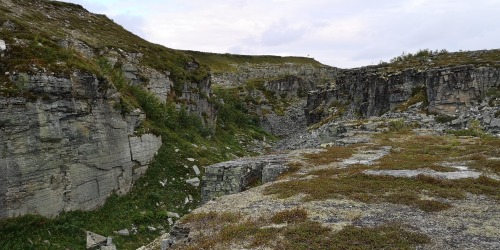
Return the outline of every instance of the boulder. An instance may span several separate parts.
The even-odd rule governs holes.
[[[86,247],[87,249],[94,248],[94,247],[106,245],[108,239],[105,237],[101,235],[88,231],[87,230]]]
[[[195,187],[198,187],[200,184],[200,179],[198,177],[194,177],[196,178],[193,178],[186,180],[186,184],[187,183]]]

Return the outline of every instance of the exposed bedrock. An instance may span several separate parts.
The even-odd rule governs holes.
[[[113,106],[119,102],[119,94],[104,80],[89,74],[75,73],[69,78],[63,78],[42,74],[30,75],[21,73],[11,75],[11,79],[17,86],[21,93],[16,97],[0,96],[0,217],[11,217],[26,214],[39,214],[45,216],[53,216],[63,211],[72,210],[90,210],[100,206],[114,192],[121,194],[128,192],[137,178],[144,172],[155,153],[161,145],[161,138],[148,134],[134,136],[133,131],[146,117],[138,110],[124,117]]]
[[[202,182],[202,202],[204,203],[216,197],[240,192],[252,186],[263,183],[274,181],[278,178],[277,177],[289,169],[289,168],[286,164],[289,157],[284,154],[280,155],[267,155],[259,157],[242,158],[231,161],[224,162],[212,165],[206,167]]]
[[[454,115],[459,112],[467,111],[485,106],[494,106],[498,97],[490,94],[500,89],[500,70],[492,67],[477,67],[469,65],[444,68],[439,68],[423,70],[410,69],[399,72],[388,74],[376,68],[365,68],[346,70],[339,74],[333,85],[313,92],[309,94],[305,113],[309,124],[314,124],[327,117],[340,107],[345,108],[345,113],[351,116],[363,118],[374,116],[379,116],[398,107],[409,100],[419,89],[423,89],[428,103],[428,112],[445,115]]]

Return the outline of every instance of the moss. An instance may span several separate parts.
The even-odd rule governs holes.
[[[439,123],[447,123],[451,121],[456,119],[456,117],[448,115],[442,114],[440,114],[435,117],[435,121]]]
[[[296,223],[303,222],[307,220],[307,216],[308,214],[306,210],[302,208],[297,208],[295,209],[282,211],[275,214],[270,218],[271,222],[276,223]]]
[[[428,168],[438,171],[454,171],[450,167],[439,167],[439,163],[448,159],[452,161],[470,161],[471,167],[492,172],[498,172],[499,161],[487,159],[491,157],[500,157],[500,139],[487,137],[460,141],[454,136],[414,136],[403,133],[391,133],[389,134],[380,134],[374,139],[377,144],[371,147],[389,146],[393,149],[389,154],[383,157],[371,166],[351,166],[345,169],[327,169],[310,172],[315,178],[307,179],[293,179],[289,181],[276,183],[266,188],[265,193],[269,195],[273,194],[281,198],[285,198],[300,194],[305,194],[305,200],[320,200],[336,198],[348,198],[368,203],[379,202],[389,202],[417,207],[425,211],[433,212],[449,208],[450,204],[440,199],[464,199],[467,192],[477,194],[490,196],[495,199],[500,199],[499,194],[493,190],[500,188],[500,182],[490,178],[482,176],[477,179],[443,180],[427,176],[418,176],[414,178],[364,175],[363,171],[367,169],[419,169]],[[352,151],[345,149],[332,148],[331,152],[326,151],[316,155],[304,155],[311,165],[323,165],[349,157]],[[422,195],[436,197],[431,200],[421,200]]]
[[[282,228],[275,228],[263,227],[263,223],[249,220],[235,224],[226,224],[222,229],[213,231],[208,234],[203,234],[197,237],[194,242],[186,244],[175,245],[173,249],[225,249],[233,247],[235,244],[249,248],[294,249],[405,249],[412,249],[419,245],[422,245],[430,242],[429,237],[424,234],[407,231],[403,225],[397,224],[387,224],[375,227],[364,227],[346,226],[342,230],[335,232],[317,222],[308,220],[301,220]]]
[[[198,61],[209,66],[212,72],[216,73],[235,72],[238,70],[234,65],[242,65],[247,63],[256,64],[280,64],[284,65],[290,63],[294,63],[300,65],[309,65],[317,67],[323,65],[312,58],[300,57],[291,57],[269,56],[250,56],[246,55],[226,54],[209,53],[205,52],[193,51],[185,51],[185,53],[193,57]]]
[[[400,111],[404,111],[408,109],[411,106],[417,103],[422,102],[422,106],[421,109],[422,111],[426,110],[429,105],[428,99],[427,96],[427,90],[425,86],[421,86],[423,87],[417,87],[413,89],[409,99],[398,107],[397,110]]]

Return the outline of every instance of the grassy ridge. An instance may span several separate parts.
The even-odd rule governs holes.
[[[428,68],[447,67],[459,65],[473,65],[477,66],[500,67],[500,49],[479,51],[469,51],[449,52],[445,50],[438,51],[434,51],[427,49],[423,49],[413,53],[405,53],[392,59],[388,62],[380,61],[377,67],[381,67],[383,70],[388,72],[397,71],[413,68],[417,69]]]
[[[208,76],[208,67],[202,66],[196,70],[186,70],[186,63],[193,61],[192,57],[182,52],[149,42],[133,34],[103,15],[92,14],[79,5],[45,0],[17,0],[12,8],[0,7],[0,23],[11,22],[15,28],[11,30],[5,28],[0,30],[0,38],[5,40],[9,46],[6,55],[6,60],[2,60],[5,71],[25,70],[28,62],[55,72],[80,69],[97,73],[94,61],[74,58],[75,51],[63,48],[59,45],[60,41],[70,38],[78,39],[87,45],[95,52],[117,49],[132,53],[139,53],[143,55],[141,63],[162,72],[171,71],[171,76],[175,83],[179,84],[185,81],[198,81]],[[29,50],[24,52],[27,44]]]
[[[238,70],[234,65],[242,64],[246,63],[257,64],[271,63],[269,64],[281,64],[292,63],[302,65],[307,64],[318,67],[323,65],[312,58],[304,57],[292,57],[294,56],[286,57],[266,55],[255,55],[251,56],[249,55],[223,54],[203,52],[193,51],[183,51],[187,54],[193,57],[198,61],[209,66],[212,72],[216,73],[229,72],[234,72]]]

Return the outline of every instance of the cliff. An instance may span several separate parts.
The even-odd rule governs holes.
[[[373,246],[387,243],[386,235],[391,235],[395,243],[391,247],[407,246],[428,248],[471,247],[498,249],[498,233],[490,227],[497,224],[499,139],[493,136],[500,133],[499,50],[451,53],[424,51],[380,65],[353,69],[341,69],[323,65],[311,58],[218,54],[174,50],[150,43],[130,33],[103,15],[92,14],[78,5],[42,0],[0,0],[0,235],[0,248],[84,248],[86,231],[113,237],[117,246],[124,249],[136,248],[161,235],[157,242],[165,246],[191,240],[200,248],[250,248],[275,247],[280,249],[346,247],[352,242]],[[264,154],[272,150],[274,154],[238,159],[243,156]],[[366,243],[364,235],[373,236],[376,240]],[[194,210],[194,214],[176,220]]]
[[[161,135],[151,133],[151,110],[143,111],[154,99],[163,104],[173,103],[178,111],[182,109],[201,118],[203,123],[212,127],[216,127],[216,110],[210,100],[211,94],[209,75],[205,67],[199,65],[183,53],[151,44],[125,30],[104,16],[90,13],[78,5],[49,1],[17,1],[1,0],[0,31],[1,50],[0,67],[2,74],[0,85],[0,217],[13,217],[26,214],[36,214],[53,217],[63,211],[78,210],[91,210],[102,206],[108,197],[115,193],[122,195],[128,193],[137,179],[144,174],[150,162],[162,145]],[[151,100],[140,100],[138,93]]]
[[[338,69],[324,81],[312,80],[316,75],[274,75],[258,69],[249,73],[226,73],[227,80],[218,80],[226,87],[234,85],[247,107],[260,115],[263,128],[283,137],[273,148],[277,151],[270,155],[238,159],[207,166],[202,182],[202,205],[176,223],[169,234],[165,234],[141,249],[228,248],[258,249],[263,248],[283,249],[310,248],[321,249],[362,247],[373,248],[401,247],[425,249],[470,248],[496,249],[499,235],[484,227],[474,227],[478,221],[482,225],[497,224],[498,196],[494,190],[499,188],[498,137],[500,133],[500,85],[498,61],[498,50],[448,53],[444,51],[421,57],[400,59],[392,63],[354,69]],[[281,117],[270,122],[273,117]]]
[[[435,66],[420,68],[415,66],[402,70],[392,70],[382,67],[369,67],[342,71],[334,80],[334,84],[325,87],[309,94],[306,107],[306,116],[309,125],[314,124],[326,118],[334,116],[342,116],[364,118],[375,116],[380,116],[389,111],[403,111],[405,107],[418,102],[424,102],[423,111],[433,115],[448,116],[453,120],[465,117],[479,120],[484,128],[491,133],[499,133],[498,114],[494,115],[498,107],[498,90],[500,85],[499,68],[481,64],[477,65],[472,63],[464,65],[457,64],[440,67]],[[473,116],[478,110],[483,112],[484,116]],[[461,128],[465,128],[466,122],[461,121]],[[471,52],[470,57],[482,53]],[[489,51],[482,54],[496,53],[494,51]],[[482,62],[479,58],[476,62]]]
[[[134,135],[134,131],[141,123],[142,112],[134,113],[123,116],[113,107],[119,103],[119,94],[106,81],[98,79],[90,74],[74,73],[70,79],[51,76],[44,74],[31,75],[19,73],[10,76],[11,81],[22,91],[29,93],[30,97],[10,97],[0,96],[0,205],[0,217],[11,217],[26,214],[38,214],[46,216],[53,216],[63,211],[76,210],[90,210],[101,206],[112,193],[124,194],[130,190],[134,182],[144,173],[155,153],[162,146],[161,138],[150,134]]]

